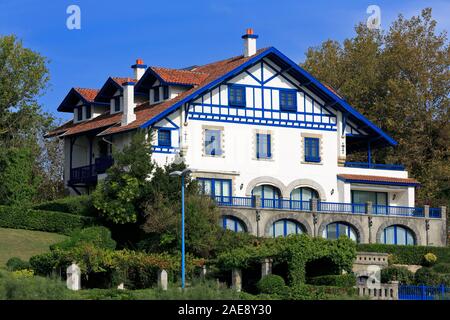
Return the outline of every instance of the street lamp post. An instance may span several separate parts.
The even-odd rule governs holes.
[[[182,238],[182,256],[181,267],[182,289],[186,288],[185,287],[185,194],[185,176],[192,172],[193,172],[193,170],[189,168],[187,168],[182,171],[175,171],[168,174],[171,176],[181,176],[181,182],[182,186],[181,187],[182,215],[182,232],[181,236]]]

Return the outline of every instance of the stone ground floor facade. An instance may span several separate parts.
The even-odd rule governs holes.
[[[222,217],[226,217],[237,220],[243,225],[241,230],[257,236],[271,237],[275,236],[275,224],[280,221],[291,221],[302,228],[302,232],[315,237],[327,235],[324,230],[328,231],[327,226],[338,223],[345,225],[350,227],[354,235],[354,240],[359,243],[385,243],[386,231],[395,226],[406,229],[410,235],[414,240],[413,244],[425,246],[445,246],[447,239],[447,227],[445,207],[440,218],[431,218],[426,214],[422,217],[391,216],[378,214],[330,213],[318,212],[314,210],[306,211],[295,211],[279,209],[224,207],[222,205],[221,210]]]

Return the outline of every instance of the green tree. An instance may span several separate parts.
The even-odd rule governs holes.
[[[355,27],[356,35],[352,38],[344,40],[342,44],[331,40],[325,41],[321,46],[309,49],[305,61],[302,66],[320,80],[330,85],[351,104],[377,125],[394,137],[399,143],[398,147],[378,150],[373,155],[374,160],[381,163],[400,163],[405,164],[410,174],[421,182],[422,186],[418,191],[418,201],[429,203],[433,200],[435,205],[450,201],[450,143],[449,99],[450,87],[450,50],[446,32],[436,33],[436,21],[432,19],[431,9],[424,9],[420,15],[407,20],[400,14],[387,31],[371,30],[361,23]],[[350,160],[365,160],[365,155],[361,153],[350,154]]]
[[[141,228],[148,234],[145,241],[145,249],[149,251],[173,250],[178,250],[181,243],[180,233],[181,227],[181,179],[178,177],[172,177],[168,174],[173,171],[180,171],[186,168],[185,163],[172,163],[163,167],[157,167],[153,175],[147,201],[145,203],[145,222]],[[218,223],[220,215],[218,209],[209,197],[201,196],[198,191],[197,183],[186,176],[185,206],[186,240],[186,247],[188,251],[202,257],[208,257],[214,249],[220,229]]]
[[[0,181],[3,181],[0,184],[0,204],[9,205],[28,205],[33,201],[37,194],[37,189],[40,178],[33,174],[33,162],[29,162],[32,157],[32,151],[26,147],[21,148],[0,149]]]
[[[138,221],[138,217],[142,215],[142,205],[144,197],[147,195],[150,187],[150,179],[154,166],[151,157],[149,138],[144,131],[140,131],[133,135],[130,143],[121,150],[113,149],[114,166],[107,170],[108,176],[104,181],[99,182],[93,194],[93,204],[101,213],[105,218],[117,224],[134,223]]]

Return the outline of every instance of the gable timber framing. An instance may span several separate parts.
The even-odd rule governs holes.
[[[269,47],[232,70],[212,81],[206,84],[202,85],[197,89],[193,91],[156,116],[142,124],[141,127],[145,128],[155,123],[167,115],[184,106],[186,112],[187,110],[187,104],[191,102],[207,91],[218,86],[223,82],[233,77],[259,62],[262,58],[269,56],[274,57],[281,61],[289,67],[289,72],[298,75],[303,79],[307,79],[304,82],[300,81],[302,86],[311,91],[319,92],[328,99],[326,102],[336,104],[336,108],[349,114],[355,120],[362,122],[365,128],[370,129],[375,135],[379,135],[383,140],[385,144],[396,146],[397,142],[352,107],[344,100],[321,83],[310,74],[274,47]],[[187,119],[188,114],[185,115]]]
[[[187,112],[187,118],[193,120],[200,120],[261,125],[272,126],[306,128],[310,129],[336,131],[336,115],[324,107],[324,103],[319,101],[303,88],[293,79],[283,74],[283,70],[272,65],[266,58],[254,65],[249,67],[241,73],[209,90],[199,98],[190,103]],[[244,87],[247,99],[245,106],[230,106],[227,93],[229,85]],[[279,92],[287,90],[295,90],[298,103],[294,111],[281,110],[279,102]],[[282,77],[284,86],[272,86],[266,85],[278,77]]]

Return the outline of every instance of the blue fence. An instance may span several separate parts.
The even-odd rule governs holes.
[[[323,202],[318,201],[318,211],[321,212],[333,212],[354,213],[359,213],[361,214],[366,213],[366,204],[346,203],[345,203]]]
[[[450,300],[450,288],[443,285],[438,286],[434,286],[416,285],[418,286],[410,285],[399,285],[399,300]]]
[[[403,165],[395,164],[380,164],[361,162],[345,162],[345,167],[362,168],[374,169],[389,170],[400,170],[402,171],[406,169]]]

